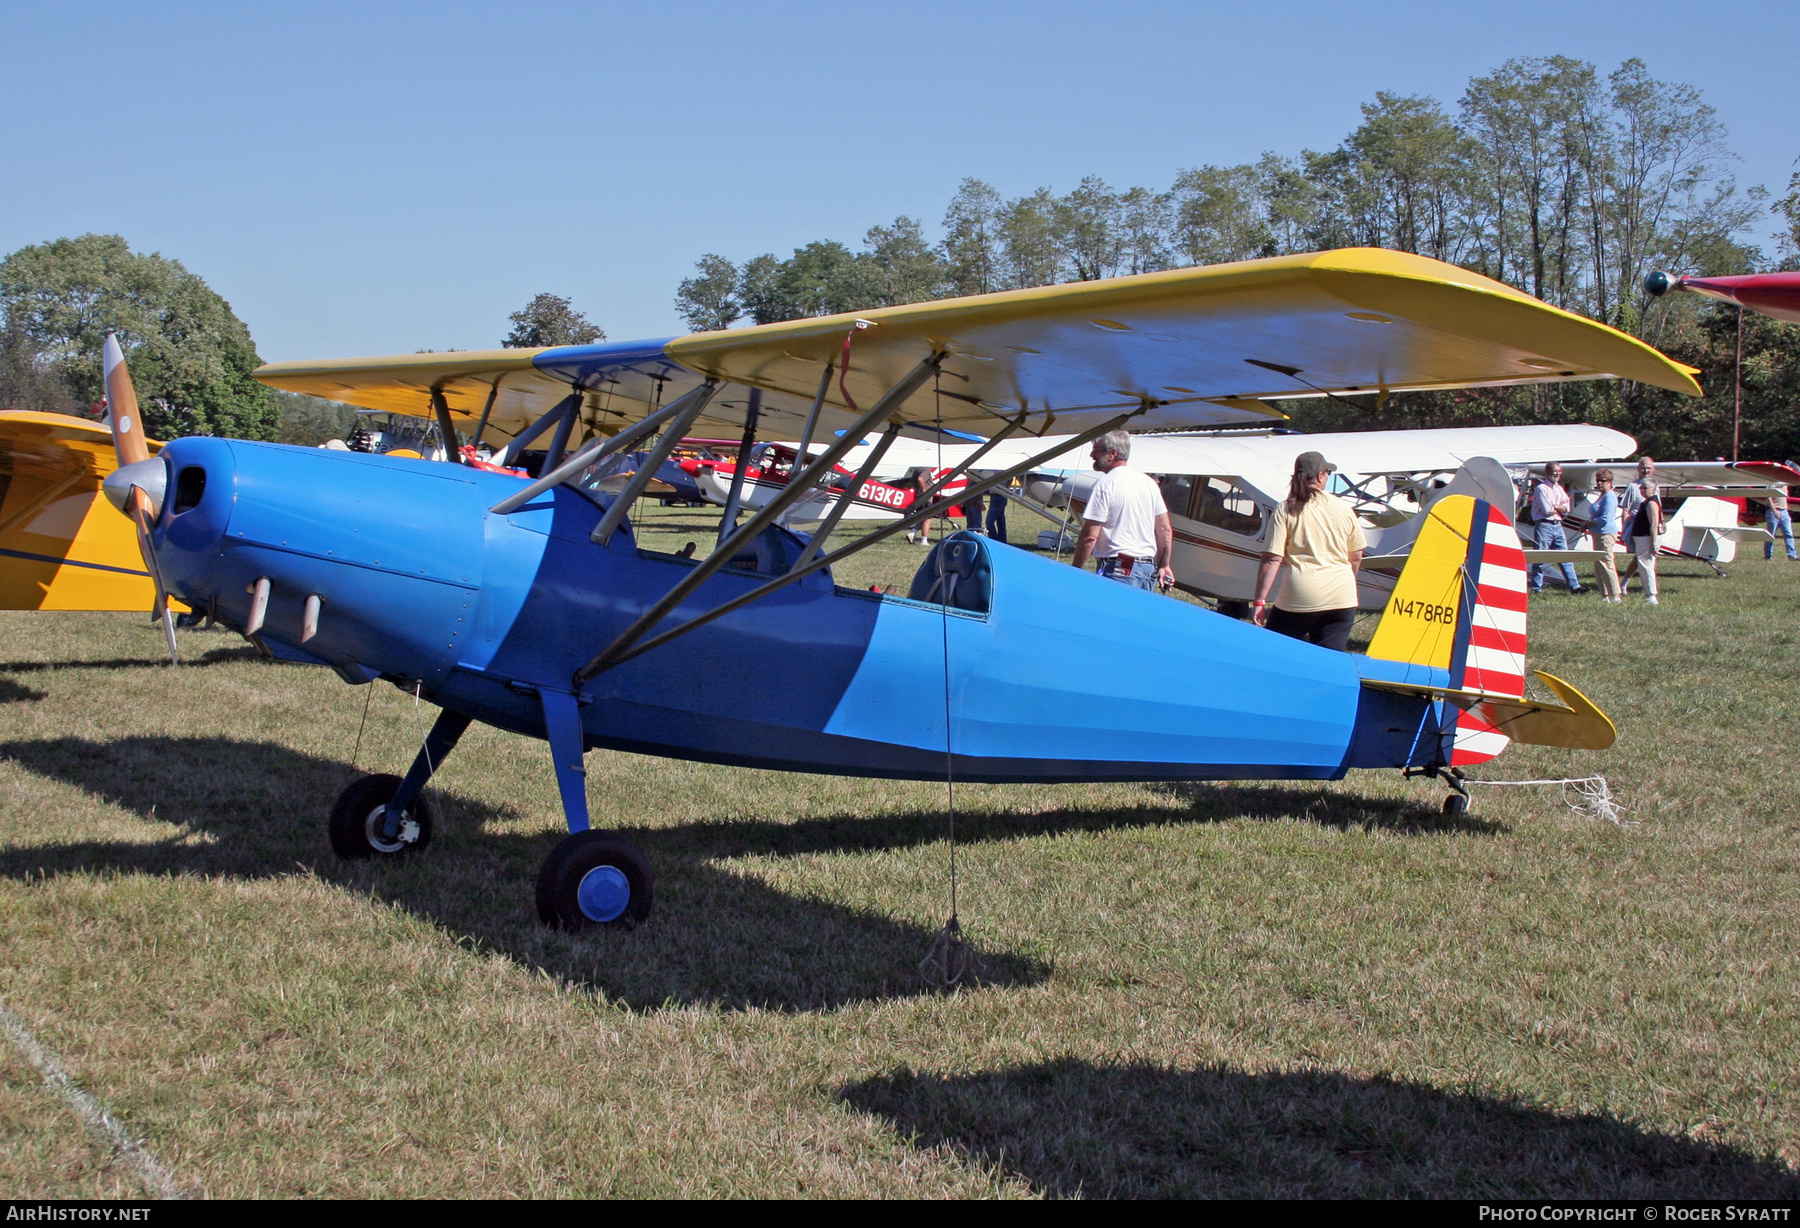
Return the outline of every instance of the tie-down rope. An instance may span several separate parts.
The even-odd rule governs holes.
[[[1604,775],[1579,778],[1508,781],[1461,779],[1461,786],[1508,787],[1561,786],[1564,802],[1576,814],[1605,820],[1621,827],[1636,827],[1640,822],[1626,817],[1627,811],[1615,798]]]

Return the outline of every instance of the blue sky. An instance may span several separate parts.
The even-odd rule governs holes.
[[[1782,188],[1800,155],[1791,62],[1800,40],[1800,3],[1589,3],[1048,3],[422,4],[380,3],[88,5],[1,0],[0,252],[63,235],[110,231],[182,261],[230,299],[268,360],[494,346],[510,313],[540,290],[569,296],[615,340],[683,332],[670,304],[676,285],[709,250],[740,258],[827,237],[856,245],[868,227],[907,212],[935,226],[960,179],[979,176],[1009,195],[1099,174],[1116,187],[1166,187],[1177,168],[1336,145],[1377,89],[1434,95],[1451,107],[1468,79],[1518,55],[1568,54],[1609,69],[1637,55],[1660,77],[1698,86],[1728,128],[1741,182]]]

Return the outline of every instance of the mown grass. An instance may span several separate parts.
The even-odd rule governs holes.
[[[1485,790],[1466,820],[1441,820],[1442,787],[1366,772],[1330,785],[958,787],[962,919],[984,962],[985,985],[947,996],[928,989],[916,967],[949,908],[943,786],[795,776],[595,752],[588,779],[597,822],[631,833],[657,864],[657,915],[636,933],[564,937],[536,925],[531,884],[561,827],[544,746],[490,730],[473,730],[433,784],[440,836],[410,865],[341,865],[329,855],[322,818],[356,771],[402,769],[431,714],[390,688],[351,689],[326,671],[269,665],[225,633],[183,634],[189,665],[162,666],[158,631],[127,615],[0,615],[0,1000],[195,1193],[227,1195],[709,1195],[1354,1194],[1639,1196],[1800,1195],[1793,724],[1800,713],[1791,614],[1800,569],[1752,560],[1724,579],[1673,564],[1660,610],[1550,594],[1534,603],[1534,664],[1579,682],[1620,722],[1620,745],[1602,756],[1516,748],[1483,774],[1500,779],[1605,772],[1639,824],[1623,829],[1570,813],[1552,790]],[[129,1193],[132,1180],[14,1053],[0,1057],[0,1189],[10,1196]],[[841,582],[904,585],[924,551],[896,540],[857,557]],[[701,516],[669,509],[657,539],[707,541]]]

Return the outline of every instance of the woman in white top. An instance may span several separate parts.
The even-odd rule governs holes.
[[[1254,622],[1286,635],[1340,651],[1348,651],[1348,639],[1358,607],[1357,574],[1367,543],[1360,522],[1347,504],[1325,492],[1330,473],[1337,468],[1316,451],[1298,456],[1288,495],[1277,512],[1270,540],[1258,571],[1253,612]],[[1286,574],[1272,612],[1267,601],[1279,571]]]

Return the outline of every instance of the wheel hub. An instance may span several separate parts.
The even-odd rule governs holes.
[[[588,871],[583,877],[577,890],[577,901],[582,913],[591,921],[603,924],[615,920],[625,912],[630,902],[631,890],[627,877],[619,868],[604,864]]]
[[[395,836],[391,839],[384,834],[387,807],[384,803],[370,811],[365,821],[365,834],[371,848],[385,854],[399,853],[412,845],[419,839],[420,829],[418,822],[409,816],[403,817]]]

